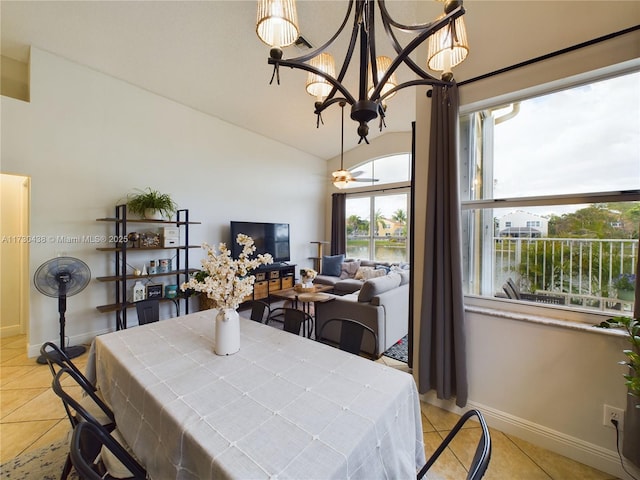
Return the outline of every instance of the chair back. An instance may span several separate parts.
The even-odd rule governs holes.
[[[109,431],[115,429],[115,416],[111,410],[97,394],[90,384],[73,370],[66,368],[62,368],[55,374],[52,384],[52,389],[62,400],[68,415],[71,423],[74,428],[83,420],[105,428]],[[63,386],[63,380],[66,376],[71,377],[81,388],[83,394],[78,397],[70,394]],[[86,400],[85,397],[89,397],[91,401]],[[102,419],[96,419],[98,415]],[[75,410],[75,414],[71,413]]]
[[[73,430],[70,453],[71,462],[82,479],[93,480],[99,480],[113,477],[103,474],[95,458],[106,449],[133,475],[127,478],[137,480],[145,480],[147,475],[145,470],[126,450],[123,446],[119,443],[103,428],[88,422],[81,422]]]
[[[281,308],[277,308],[272,311],[268,319],[268,322],[274,320],[283,321],[283,330],[293,334],[305,336],[310,339],[313,329],[313,317],[304,311],[288,307],[283,307]]]
[[[150,323],[159,321],[159,301],[156,297],[135,302],[139,325],[142,325]]]
[[[323,343],[329,343],[324,335],[327,325],[336,324],[340,324],[340,333],[338,347],[342,350],[359,356],[362,352],[362,342],[365,332],[373,338],[374,349],[373,352],[363,352],[370,358],[374,359],[378,358],[377,345],[378,345],[377,336],[374,330],[358,321],[346,318],[334,318],[328,320],[321,325],[316,335],[316,339]]]
[[[271,312],[269,304],[263,301],[259,300],[255,300],[251,302],[251,310],[250,319],[257,322],[262,323],[269,318]]]
[[[466,412],[459,420],[428,460],[424,467],[418,472],[417,479],[419,480],[423,478],[431,467],[461,429],[462,427],[471,417],[476,416],[480,425],[481,433],[472,462],[468,469],[467,480],[478,480],[483,477],[489,465],[491,454],[491,441],[489,429],[481,412],[475,409]]]
[[[40,349],[40,354],[46,361],[54,378],[59,369],[66,368],[74,371],[78,376],[82,378],[85,383],[95,390],[95,386],[89,381],[75,364],[71,360],[63,350],[55,344],[51,342],[45,342]]]

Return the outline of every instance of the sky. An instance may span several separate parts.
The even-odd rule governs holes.
[[[575,192],[595,192],[640,189],[640,72],[554,93],[522,102],[517,116],[495,126],[494,198],[561,194]],[[573,210],[579,207],[573,206],[568,209]]]
[[[495,126],[494,151],[494,197],[499,198],[560,194],[575,192],[598,192],[640,189],[640,73],[634,73],[522,101],[518,115]],[[364,170],[362,177],[389,178],[396,182],[399,175],[407,174],[404,168],[398,168],[395,159],[383,162],[377,161],[375,173],[359,166],[353,170]],[[406,209],[403,198],[393,195],[388,197],[378,197],[377,207],[385,214],[401,208]],[[583,205],[529,207],[525,209],[543,215],[568,213],[587,206]],[[363,218],[368,218],[368,202],[350,202],[354,212]]]

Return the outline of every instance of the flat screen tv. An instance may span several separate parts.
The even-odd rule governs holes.
[[[230,226],[231,240],[230,244],[233,257],[237,259],[243,248],[236,242],[236,238],[239,233],[245,234],[253,238],[256,248],[255,255],[268,253],[272,255],[274,263],[290,261],[290,247],[289,224],[285,223],[276,223],[254,222],[231,221]]]

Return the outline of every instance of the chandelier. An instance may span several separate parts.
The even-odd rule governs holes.
[[[270,83],[280,83],[280,67],[284,66],[307,71],[306,91],[317,99],[314,105],[318,127],[322,120],[321,113],[332,104],[345,102],[351,106],[350,117],[359,124],[357,131],[361,141],[368,143],[367,136],[369,132],[368,122],[380,116],[379,129],[383,128],[386,109],[386,101],[403,88],[419,85],[451,85],[453,80],[451,69],[465,59],[469,50],[463,18],[465,11],[460,0],[450,0],[445,3],[444,14],[432,22],[419,25],[403,25],[393,20],[388,13],[384,0],[349,0],[347,12],[339,29],[326,43],[308,54],[284,60],[282,48],[295,43],[300,37],[295,0],[258,0],[257,22],[256,31],[259,38],[271,48],[268,63],[274,66]],[[336,40],[348,24],[353,11],[352,31],[344,62],[337,75],[334,58],[327,50]],[[395,60],[385,56],[376,56],[375,15],[376,3],[380,11],[382,24],[392,47],[396,53]],[[357,45],[360,49],[358,94],[353,94],[342,84]],[[428,39],[427,69],[442,72],[440,78],[434,77],[414,62],[409,55]],[[394,73],[403,63],[416,75],[415,79],[399,84]],[[397,38],[397,31],[414,33],[415,37],[405,47],[401,46]]]

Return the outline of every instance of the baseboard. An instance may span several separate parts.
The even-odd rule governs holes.
[[[2,327],[0,329],[0,338],[19,335],[24,333],[21,326],[19,325],[12,325],[14,326]]]
[[[96,336],[112,332],[112,329],[105,329],[101,331],[82,334],[71,337],[66,336],[66,346],[83,345],[90,345]],[[33,345],[29,344],[27,348],[27,356],[31,358],[40,357],[40,349],[42,344]],[[49,341],[58,345],[60,341],[59,337],[47,340],[44,342]]]
[[[476,402],[469,401],[464,409],[457,407],[453,401],[444,401],[436,398],[435,393],[431,392],[421,397],[426,402],[457,414],[460,414],[469,409],[474,408],[482,412],[489,426],[502,432],[522,439],[533,444],[597,469],[621,479],[629,478],[622,468],[618,454],[615,450],[610,450],[580,439],[534,423]],[[640,478],[640,471],[629,462],[625,462],[625,467],[635,476]]]

